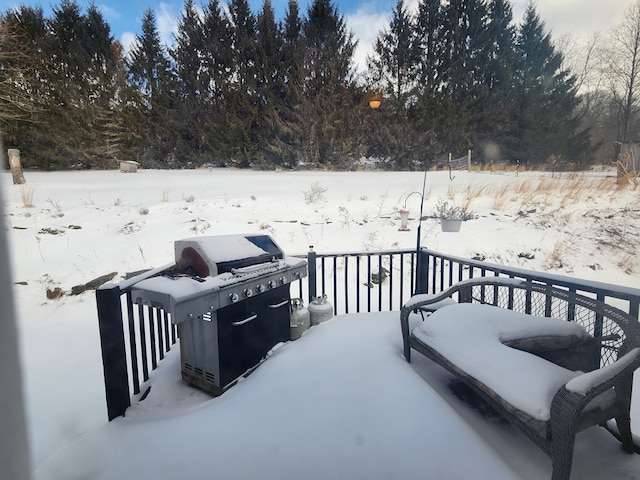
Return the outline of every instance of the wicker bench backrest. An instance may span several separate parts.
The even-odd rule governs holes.
[[[601,344],[598,353],[599,359],[595,363],[602,367],[612,363],[622,354],[635,347],[640,346],[640,324],[637,319],[619,309],[592,298],[544,284],[504,278],[483,277],[459,282],[444,293],[460,302],[488,304],[536,316],[551,317],[578,323]]]

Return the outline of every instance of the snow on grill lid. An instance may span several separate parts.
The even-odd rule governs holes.
[[[191,266],[196,267],[201,276],[218,275],[218,264],[244,259],[260,257],[270,253],[251,241],[249,237],[242,235],[219,235],[217,236],[193,237],[176,241],[174,245],[176,262],[180,267]]]

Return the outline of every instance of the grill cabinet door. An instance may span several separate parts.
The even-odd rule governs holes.
[[[272,347],[278,343],[290,340],[289,311],[289,284],[218,310],[218,339],[220,370],[220,383],[224,387],[243,374],[249,369],[257,365]]]

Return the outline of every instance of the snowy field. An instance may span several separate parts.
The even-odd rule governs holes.
[[[274,478],[463,479],[481,477],[496,479],[549,479],[551,461],[526,438],[498,419],[472,409],[451,392],[448,375],[417,354],[412,365],[403,360],[398,313],[344,315],[310,330],[302,339],[281,346],[258,370],[217,399],[181,383],[178,352],[175,347],[152,376],[150,396],[128,409],[126,417],[107,423],[94,292],[69,296],[72,287],[116,271],[115,282],[128,273],[172,262],[174,240],[191,236],[257,232],[270,234],[288,254],[305,254],[311,244],[317,252],[369,251],[414,248],[420,207],[423,173],[253,172],[217,169],[192,171],[86,172],[25,172],[27,186],[14,186],[8,173],[1,175],[20,329],[32,459],[35,479],[207,478],[232,479]],[[437,200],[453,198],[457,205],[468,204],[478,217],[463,224],[461,233],[442,233],[434,217],[423,220],[421,245],[449,254],[631,287],[640,289],[640,266],[636,254],[640,237],[639,191],[633,184],[619,187],[612,171],[600,170],[581,174],[458,172],[427,172],[423,215],[431,216]],[[578,434],[572,479],[640,478],[640,457],[625,455],[613,437],[601,428]],[[634,393],[633,429],[640,433],[640,389]],[[402,207],[410,210],[409,232],[398,231]]]

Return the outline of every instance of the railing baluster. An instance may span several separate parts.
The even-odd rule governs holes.
[[[150,347],[152,370],[157,369],[157,356],[156,335],[155,331],[156,313],[156,308],[148,308],[149,315],[148,322],[149,329]]]
[[[138,319],[140,338],[140,346],[143,374],[143,382],[147,381],[149,378],[147,351],[146,341],[145,324],[144,305],[138,305]]]
[[[371,297],[372,281],[371,258],[370,254],[367,257],[367,284],[368,288],[367,297],[367,311],[371,313]]]
[[[332,264],[333,268],[333,300],[334,314],[337,314],[337,302],[338,304],[337,295],[337,262],[338,256],[334,256]]]
[[[393,296],[393,257],[390,253],[389,258],[389,310],[392,310],[393,300],[392,302]]]
[[[360,280],[361,274],[360,270],[361,256],[359,255],[357,256],[356,257],[356,277],[355,281],[356,297],[356,312],[360,313]]]
[[[168,314],[166,310],[162,310],[162,316],[164,325],[165,339],[166,352],[170,351],[171,349],[170,334],[171,325],[168,319]]]
[[[404,270],[405,256],[402,252],[400,255],[400,268],[399,297],[400,303],[399,307],[401,307],[405,300],[404,299],[404,292],[403,288],[404,284]]]
[[[345,256],[344,259],[344,283],[343,281],[344,289],[344,295],[345,313],[349,313],[349,297],[348,284],[349,286],[348,279],[348,270],[349,256]]]
[[[378,311],[382,311],[382,284],[384,277],[382,263],[382,256],[380,253],[378,256]]]
[[[140,393],[140,387],[137,345],[133,304],[130,290],[126,295],[128,321],[130,354],[129,356],[131,363],[132,376],[134,395]]]
[[[164,354],[165,350],[164,339],[162,328],[162,323],[161,312],[155,309],[156,322],[158,339],[158,345],[159,361],[164,359]]]

